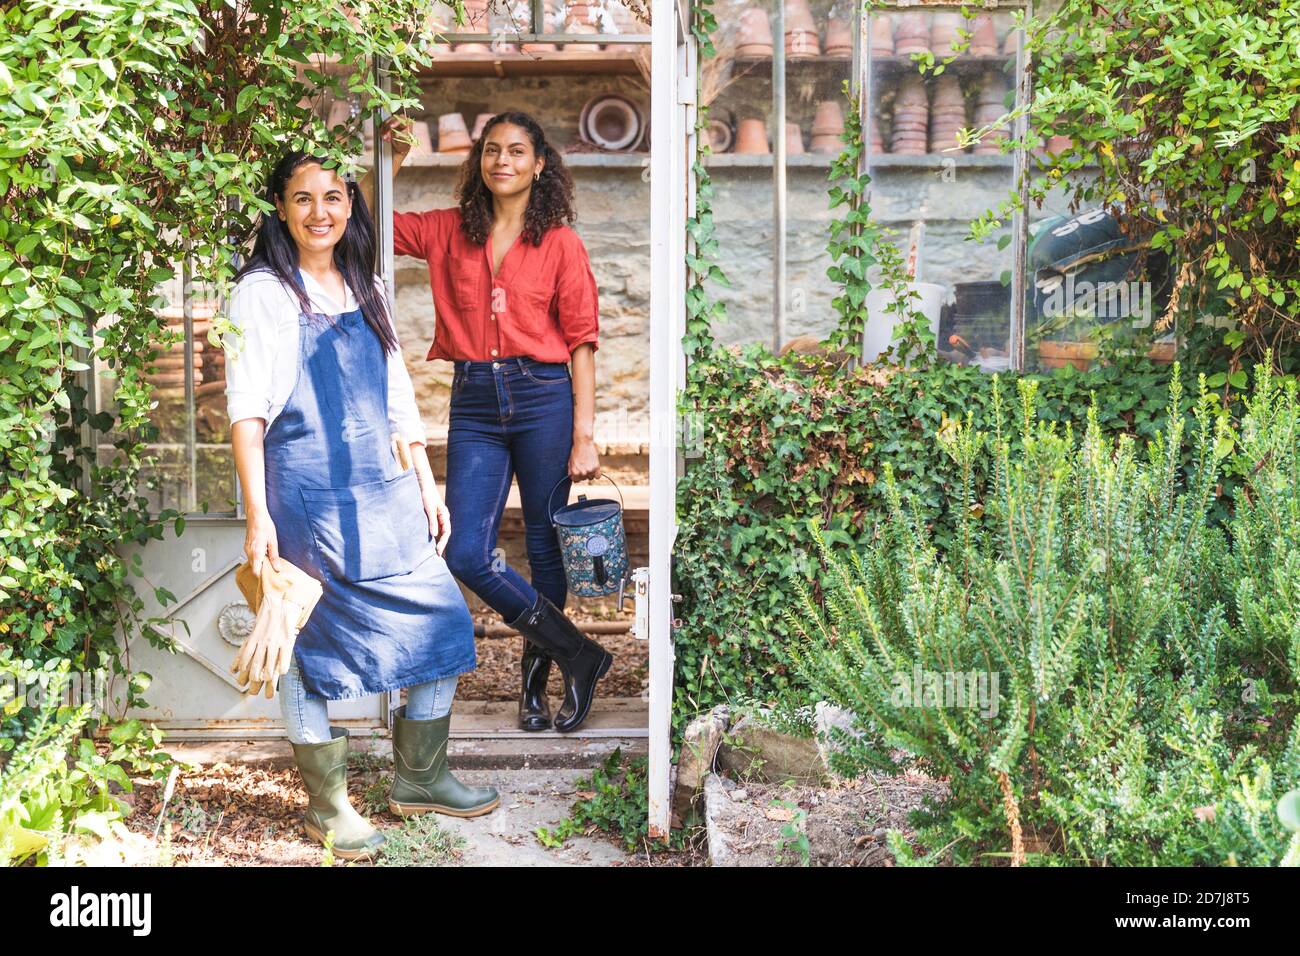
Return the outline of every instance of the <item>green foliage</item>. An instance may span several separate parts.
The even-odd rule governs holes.
[[[120,655],[120,637],[140,633],[161,646],[134,586],[144,569],[121,558],[119,548],[161,539],[168,524],[181,534],[184,520],[173,512],[151,515],[145,491],[158,429],[147,373],[160,350],[172,345],[156,292],[190,258],[203,285],[220,295],[229,288],[237,239],[268,205],[260,194],[267,169],[286,147],[309,148],[340,164],[362,150],[359,124],[330,131],[312,111],[327,93],[356,98],[364,113],[413,105],[414,68],[428,61],[425,4],[412,0],[300,0],[0,0],[0,469],[0,640],[37,667],[66,660],[76,672],[107,668],[122,676],[127,705],[139,706],[149,676],[130,673]],[[3,735],[16,739],[50,725],[31,707],[5,713]],[[384,93],[368,66],[376,55],[392,59],[395,93]],[[62,732],[46,742],[56,748],[76,737]],[[176,599],[163,589],[155,589],[161,605]],[[224,329],[219,322],[209,335],[213,346]]]
[[[630,852],[651,848],[683,849],[688,837],[683,830],[674,830],[667,844],[651,840],[649,834],[648,761],[644,756],[625,759],[620,748],[609,755],[601,767],[595,769],[590,776],[577,779],[577,788],[581,791],[591,791],[591,796],[581,798],[573,804],[571,814],[554,828],[539,827],[533,832],[540,843],[549,848],[560,847],[569,837],[594,830],[600,830],[617,837]]]
[[[1030,188],[1036,200],[1049,189],[1065,189],[1077,202],[1107,207],[1118,215],[1133,235],[1150,236],[1153,248],[1170,252],[1179,279],[1165,321],[1190,320],[1211,312],[1235,323],[1221,342],[1234,357],[1296,340],[1300,326],[1300,138],[1293,119],[1300,100],[1300,65],[1294,43],[1300,31],[1300,7],[1290,0],[1125,0],[1100,6],[1085,0],[1063,0],[1059,7],[1031,23],[1025,41],[1034,63],[1027,146],[1039,146],[1052,134],[1072,137],[1075,148],[1042,162],[1043,177]],[[995,226],[1017,202],[975,224],[977,233]]]
[[[83,832],[102,838],[120,829],[129,807],[113,795],[111,785],[129,793],[134,788],[126,771],[161,773],[165,755],[150,753],[161,742],[161,732],[146,729],[137,721],[127,721],[111,731],[108,754],[100,754],[89,739],[77,737],[92,716],[94,704],[91,700],[72,707],[63,704],[63,693],[68,684],[68,663],[51,660],[39,668],[29,661],[14,660],[11,647],[0,649],[0,705],[12,710],[19,701],[11,697],[14,685],[42,689],[33,724],[24,739],[5,738],[0,744],[0,866],[18,864],[35,855],[37,865],[44,865],[66,835]]]
[[[882,476],[889,507],[864,549],[835,552],[813,524],[812,533],[825,569],[814,581],[799,583],[799,611],[785,610],[786,625],[799,637],[783,649],[815,695],[855,713],[854,732],[837,737],[841,772],[918,770],[949,782],[949,795],[917,815],[919,842],[932,859],[1107,865],[1274,864],[1292,856],[1278,801],[1300,782],[1300,675],[1296,604],[1264,597],[1300,544],[1300,524],[1292,524],[1300,483],[1296,454],[1300,412],[1295,385],[1270,378],[1265,364],[1248,405],[1238,446],[1228,441],[1231,422],[1204,390],[1193,406],[1194,434],[1187,438],[1176,369],[1164,426],[1141,455],[1132,437],[1107,438],[1094,411],[1081,438],[1036,414],[1039,382],[1021,380],[1014,426],[986,433],[957,422],[940,441],[959,473],[953,491],[958,529],[944,549],[887,465]],[[1213,525],[1210,506],[1225,460],[1234,450],[1251,463],[1251,477],[1227,530]],[[976,465],[992,447],[987,488],[982,490]],[[1184,451],[1191,452],[1191,473],[1183,476]]]

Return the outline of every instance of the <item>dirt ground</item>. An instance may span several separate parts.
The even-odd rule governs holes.
[[[909,834],[908,813],[920,807],[926,794],[941,794],[944,786],[921,776],[883,777],[844,782],[828,788],[720,780],[725,791],[712,805],[712,819],[725,846],[721,861],[715,853],[715,862],[735,866],[893,866],[893,857],[886,844],[886,831],[893,829]],[[807,835],[807,862],[797,843],[799,830]]]

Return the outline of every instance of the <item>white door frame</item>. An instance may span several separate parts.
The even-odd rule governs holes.
[[[695,62],[694,42],[689,27],[689,0],[652,0],[651,109],[651,213],[650,392],[649,624],[650,699],[649,704],[649,833],[652,838],[667,838],[670,819],[671,717],[674,665],[671,625],[674,614],[672,595],[672,551],[676,535],[677,403],[685,366],[682,342],[685,326],[686,262],[686,220],[691,190],[688,157],[688,109],[693,117]]]

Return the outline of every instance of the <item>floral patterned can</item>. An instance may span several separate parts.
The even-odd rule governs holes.
[[[577,597],[598,597],[618,593],[628,572],[628,564],[621,492],[613,480],[602,474],[618,490],[619,502],[608,499],[590,499],[580,494],[576,503],[566,504],[550,513],[562,551],[564,567],[569,591]],[[560,487],[558,482],[551,494]]]

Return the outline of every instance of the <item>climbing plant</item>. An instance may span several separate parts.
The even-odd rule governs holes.
[[[138,704],[149,680],[122,660],[120,637],[148,631],[137,587],[150,586],[139,563],[126,563],[119,549],[184,531],[182,515],[150,513],[146,492],[155,409],[148,373],[158,353],[174,339],[159,311],[158,285],[176,275],[187,256],[204,284],[221,294],[233,275],[232,251],[257,216],[270,208],[260,194],[266,171],[284,148],[308,148],[343,167],[361,153],[360,118],[330,131],[319,116],[328,97],[350,97],[362,115],[411,105],[415,70],[428,61],[427,4],[405,0],[0,0],[0,469],[0,642],[32,665],[65,660],[74,672],[107,667],[125,679],[123,700]],[[20,697],[6,702],[2,736],[17,738],[38,716]],[[386,92],[369,65],[379,56],[391,62],[393,92]],[[103,404],[93,413],[89,390],[97,389]],[[155,596],[164,606],[175,598],[159,587]]]

